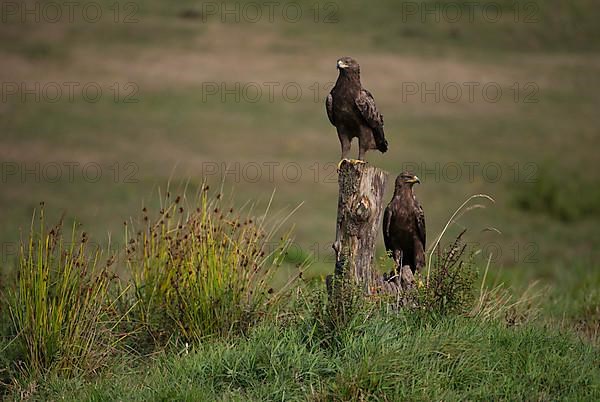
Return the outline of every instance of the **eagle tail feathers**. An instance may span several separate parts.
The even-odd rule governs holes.
[[[383,127],[379,127],[374,130],[374,137],[377,148],[380,152],[385,153],[388,149],[388,143],[384,135]]]

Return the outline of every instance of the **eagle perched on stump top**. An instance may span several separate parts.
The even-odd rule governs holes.
[[[391,253],[398,271],[407,264],[413,272],[422,268],[425,264],[426,233],[424,212],[413,191],[413,185],[420,182],[418,177],[408,172],[403,172],[396,178],[394,196],[384,211],[383,224],[383,233],[386,250]]]
[[[358,137],[359,145],[359,152],[358,159],[364,162],[364,157],[367,150],[376,149],[383,153],[387,151],[388,145],[384,135],[383,125],[384,125],[383,117],[378,111],[372,94],[362,87],[360,80],[360,65],[350,57],[343,57],[337,61],[337,67],[339,71],[339,75],[335,85],[326,99],[327,114],[331,123],[336,127],[342,150],[341,159],[346,159],[351,147],[351,142],[354,137]]]

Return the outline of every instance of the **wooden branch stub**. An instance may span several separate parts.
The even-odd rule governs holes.
[[[352,279],[369,295],[373,286],[381,283],[381,279],[374,269],[373,264],[376,239],[380,232],[384,203],[384,192],[389,173],[365,163],[355,163],[345,160],[341,164],[338,177],[339,192],[337,218],[336,237],[333,247],[336,255],[336,270],[335,275],[342,275]]]

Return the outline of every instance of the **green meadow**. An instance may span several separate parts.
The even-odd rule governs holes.
[[[0,59],[0,185],[1,299],[0,387],[7,398],[90,400],[433,400],[482,399],[597,400],[600,395],[600,253],[600,172],[597,153],[600,145],[600,24],[600,8],[594,0],[558,1],[483,1],[474,6],[454,1],[313,2],[301,0],[279,2],[271,8],[260,2],[115,2],[101,0],[74,5],[72,19],[63,4],[61,17],[54,21],[55,9],[33,1],[2,4]],[[302,268],[303,276],[286,289],[294,295],[242,330],[189,338],[186,326],[152,327],[153,341],[139,335],[135,319],[119,321],[119,332],[135,334],[111,348],[102,367],[65,374],[55,367],[32,372],[23,356],[10,308],[12,291],[28,266],[19,260],[21,241],[26,245],[34,212],[39,216],[41,201],[49,228],[62,219],[66,238],[77,221],[93,245],[118,255],[114,268],[124,287],[134,273],[123,257],[132,222],[142,222],[146,207],[156,213],[176,197],[191,193],[208,184],[210,198],[222,191],[230,207],[259,218],[264,212],[291,231],[287,252],[267,279],[276,292]],[[462,313],[425,317],[378,307],[356,313],[329,344],[316,329],[312,302],[302,301],[324,290],[324,276],[333,272],[339,141],[325,114],[324,100],[337,76],[336,59],[349,54],[361,64],[362,84],[372,92],[385,119],[388,153],[368,152],[366,160],[390,173],[386,198],[391,197],[393,180],[402,170],[411,170],[422,179],[415,191],[426,213],[428,243],[432,245],[455,210],[474,193],[493,197],[461,216],[444,235],[443,246],[466,228],[465,241],[478,278],[472,285],[480,300],[483,289],[500,289],[528,305],[487,321]],[[376,255],[382,270],[391,267],[379,238]],[[232,261],[224,259],[209,265],[213,273]]]

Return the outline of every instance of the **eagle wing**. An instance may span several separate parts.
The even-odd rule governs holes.
[[[386,249],[386,251],[391,251],[392,247],[389,230],[390,230],[391,221],[393,212],[392,213],[391,202],[386,208],[384,212],[383,221],[383,230],[384,242]]]
[[[423,249],[425,249],[426,243],[426,235],[425,218],[423,209],[421,205],[417,202],[416,205],[417,211],[416,218],[416,222],[417,234],[423,246]]]
[[[387,151],[387,142],[385,138],[383,129],[384,123],[383,116],[378,111],[372,94],[367,90],[363,88],[360,92],[359,95],[355,100],[355,104],[362,117],[369,127],[373,129],[374,137],[376,143],[379,149],[383,152]]]
[[[373,97],[371,93],[367,90],[363,88],[360,92],[358,97],[355,99],[355,103],[362,116],[369,126],[369,127],[373,128],[382,127],[384,123],[382,115],[378,111]]]
[[[326,108],[328,117],[331,123],[331,124],[335,126],[334,118],[333,113],[333,97],[331,93],[327,96],[326,101]]]

